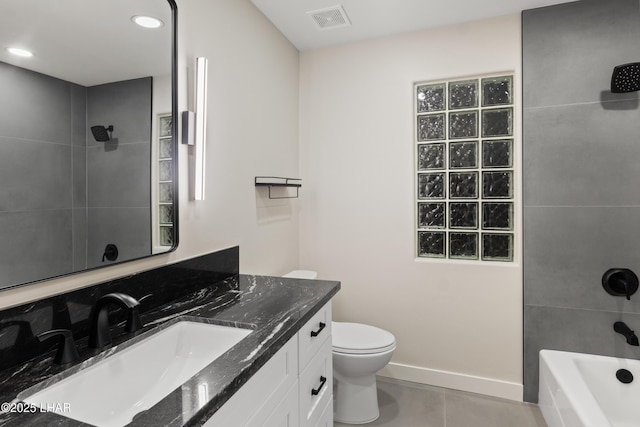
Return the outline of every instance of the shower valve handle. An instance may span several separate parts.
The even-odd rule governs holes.
[[[119,255],[117,246],[114,244],[107,244],[104,251],[102,259],[102,263],[106,260],[110,261],[114,261],[118,258],[118,254]]]
[[[638,278],[634,272],[625,268],[613,268],[606,271],[602,278],[602,285],[606,292],[614,296],[624,296],[628,300],[639,289],[639,282]]]

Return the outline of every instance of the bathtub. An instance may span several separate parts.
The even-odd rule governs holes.
[[[539,357],[540,362],[539,385],[539,406],[549,427],[640,427],[640,361],[636,360],[549,350],[541,350]],[[633,374],[634,380],[628,384],[621,383],[616,377],[616,372],[620,369],[626,369]]]

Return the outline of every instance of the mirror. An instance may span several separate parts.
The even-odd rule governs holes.
[[[173,250],[177,245],[177,140],[172,124],[177,123],[175,31],[176,6],[174,0],[3,0],[0,9],[3,23],[0,29],[0,240],[0,289],[133,260]],[[159,28],[146,28],[135,23],[134,17],[152,17],[159,20]],[[8,48],[28,49],[33,55],[29,57],[14,55]]]

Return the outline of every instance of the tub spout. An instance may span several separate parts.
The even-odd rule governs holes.
[[[622,335],[626,338],[627,343],[633,346],[639,346],[640,344],[638,338],[635,334],[633,330],[632,330],[623,322],[618,321],[614,323],[614,331]]]

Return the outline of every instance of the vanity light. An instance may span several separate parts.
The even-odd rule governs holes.
[[[24,57],[33,57],[33,53],[27,50],[19,48],[11,47],[9,47],[5,49],[12,54],[17,56]]]
[[[190,186],[194,200],[205,200],[205,176],[206,154],[207,84],[208,60],[203,57],[196,57],[195,61],[194,84],[194,111],[182,111],[182,143],[191,146],[190,151],[190,169],[191,173],[190,182]]]
[[[131,18],[133,22],[142,27],[147,28],[153,29],[162,27],[164,24],[164,22],[157,18],[152,17],[148,16],[138,15]]]
[[[205,173],[206,155],[205,148],[206,148],[207,88],[208,59],[202,57],[197,57],[195,63],[195,129],[194,158],[195,162],[194,179],[194,200],[205,200]]]

